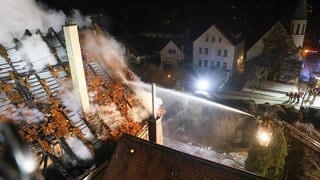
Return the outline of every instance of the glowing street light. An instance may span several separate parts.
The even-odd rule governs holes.
[[[258,141],[261,146],[268,146],[271,140],[272,133],[265,128],[263,127],[259,127],[257,133],[256,137]]]
[[[200,80],[199,82],[198,80],[197,86],[198,90],[204,90],[202,91],[208,90],[209,86],[209,84],[207,80]]]

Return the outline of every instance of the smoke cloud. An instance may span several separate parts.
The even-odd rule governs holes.
[[[37,71],[41,71],[43,69],[48,65],[53,65],[57,64],[57,62],[55,58],[51,53],[47,45],[42,39],[40,35],[36,34],[35,34],[31,36],[27,36],[21,41],[22,45],[20,49],[17,51],[19,52],[21,57],[26,60],[30,63],[32,64],[32,68]]]
[[[8,1],[2,1],[0,7],[1,19],[0,34],[1,40],[0,38],[0,43],[3,43],[12,39],[12,36],[17,37],[21,37],[25,29],[34,30],[38,28],[41,30],[46,31],[49,27],[53,27],[56,31],[57,30],[61,29],[61,25],[66,21],[66,15],[61,11],[56,11],[44,8],[40,6],[33,0],[12,0]],[[11,34],[11,37],[7,36]]]
[[[85,42],[86,40],[85,47],[86,51],[90,52],[93,56],[98,57],[97,59],[108,72],[108,73],[112,73],[110,75],[114,76],[121,77],[123,81],[126,81],[125,74],[123,74],[124,70],[127,69],[129,70],[125,62],[124,54],[125,52],[125,48],[120,45],[115,39],[109,36],[95,35],[96,34],[87,33],[85,36]]]
[[[142,86],[134,86],[135,95],[136,96],[132,97],[136,99],[143,105],[132,108],[129,113],[132,118],[135,122],[140,122],[150,116],[152,111],[152,106],[151,85],[149,86],[140,81],[128,67],[126,63],[126,60],[124,55],[125,51],[125,47],[124,47],[113,38],[109,36],[104,36],[88,33],[85,36],[85,49],[94,57],[96,57],[95,60],[98,60],[111,77],[117,78],[121,79],[123,83],[129,83],[130,79],[127,79],[127,72],[130,72],[131,75],[133,75],[137,82],[131,82],[131,86],[132,85],[142,84]],[[163,102],[159,98],[157,101],[158,106]]]
[[[93,158],[88,148],[84,145],[82,141],[75,137],[69,136],[65,138],[67,143],[75,154],[80,158],[83,160],[89,160]]]
[[[1,114],[0,112],[0,115],[2,115],[8,118],[8,119],[12,119],[22,121],[26,121],[30,123],[38,123],[44,120],[44,114],[37,109],[30,108],[26,106],[23,104],[22,104],[17,107],[18,108],[13,107],[9,107],[11,108],[7,111],[14,112],[16,113],[11,113]],[[1,102],[0,104],[1,106]]]
[[[70,111],[74,111],[78,113],[81,112],[81,106],[80,97],[79,99],[75,93],[74,93],[72,85],[71,79],[66,82],[59,82],[61,88],[59,92],[59,97],[60,95],[63,105],[65,105]]]
[[[43,32],[47,32],[48,28],[53,27],[55,31],[59,32],[66,21],[68,17],[60,10],[53,10],[46,7],[42,4],[41,5],[35,2],[35,0],[2,0],[0,8],[1,23],[0,30],[0,43],[5,44],[12,41],[12,37],[20,38],[23,34],[25,29],[29,29],[31,32],[35,32],[36,29],[39,29]],[[72,16],[69,18],[74,22],[81,26],[85,25],[88,26],[92,23],[91,22],[90,18],[82,16],[78,10],[74,10]]]

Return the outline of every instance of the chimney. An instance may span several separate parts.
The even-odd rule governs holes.
[[[87,112],[90,108],[88,95],[86,82],[81,53],[80,45],[78,33],[78,29],[77,25],[67,25],[63,27],[63,28],[66,44],[66,46],[71,72],[73,87],[74,92],[77,94],[80,99],[82,107],[83,113]]]
[[[162,116],[158,117],[156,113],[156,88],[155,83],[152,83],[152,108],[153,116],[149,119],[148,124],[148,131],[149,141],[150,141],[157,144],[163,145],[163,138],[162,121]]]

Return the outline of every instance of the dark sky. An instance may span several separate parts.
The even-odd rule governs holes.
[[[252,31],[256,29],[262,29],[271,25],[280,20],[285,25],[290,25],[290,18],[296,7],[298,0],[223,0],[219,1],[211,0],[188,0],[176,2],[175,1],[130,0],[36,0],[43,2],[52,8],[61,9],[68,13],[71,8],[80,9],[82,13],[87,14],[102,12],[108,19],[109,24],[112,32],[120,32],[125,30],[132,31],[141,31],[141,28],[156,27],[160,24],[164,24],[168,22],[172,24],[183,24],[191,22],[197,22],[212,19],[218,19],[219,21],[230,22],[240,25],[243,31]],[[308,0],[308,4],[313,5],[313,12],[309,14],[309,19],[308,23],[313,34],[318,38],[320,30],[320,16],[319,12],[320,0]]]

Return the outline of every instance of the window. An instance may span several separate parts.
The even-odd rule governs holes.
[[[216,66],[219,67],[220,67],[220,61],[217,61],[217,62]]]
[[[205,55],[208,55],[208,48],[205,48]]]
[[[202,54],[202,48],[200,46],[199,50],[199,54]]]
[[[299,34],[300,26],[300,24],[297,25],[296,34]]]
[[[222,41],[221,37],[219,37],[218,42],[221,43]]]
[[[305,24],[303,24],[302,30],[301,34],[304,34],[305,32]]]
[[[202,60],[200,59],[198,59],[198,67],[202,67]]]
[[[225,62],[223,62],[223,67],[221,68],[226,69],[227,69],[227,63]]]
[[[205,41],[208,42],[208,37],[206,37]]]
[[[204,60],[204,67],[208,67],[208,60]]]
[[[218,49],[217,54],[217,56],[221,56],[221,49]]]
[[[227,57],[228,51],[226,50],[224,50],[224,55],[223,53],[224,57]]]
[[[170,54],[175,54],[176,52],[176,50],[174,49],[169,49],[168,52]]]
[[[215,42],[215,36],[213,36],[211,40],[213,42]]]
[[[211,63],[210,67],[214,67],[214,61],[209,62]]]

